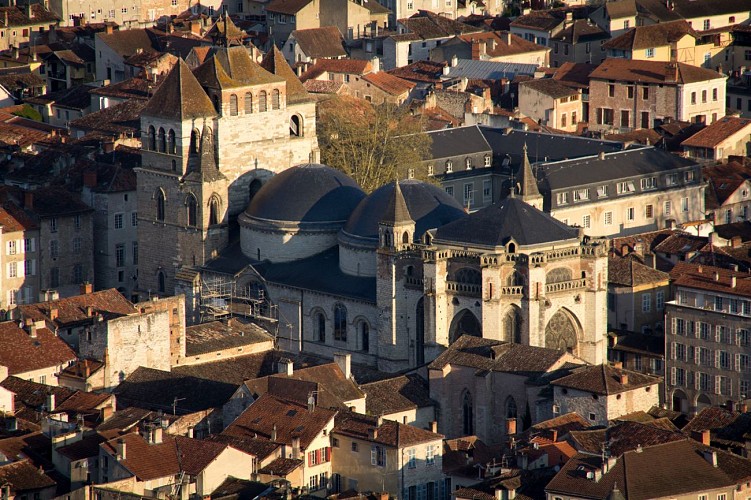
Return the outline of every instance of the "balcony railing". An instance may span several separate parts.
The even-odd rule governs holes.
[[[546,283],[545,290],[546,293],[553,293],[562,291],[566,291],[584,288],[586,285],[586,278],[582,278],[573,280],[547,284]]]
[[[481,294],[481,285],[477,284],[473,284],[463,283],[451,281],[447,281],[447,290],[454,293],[464,295],[475,297],[479,297]]]

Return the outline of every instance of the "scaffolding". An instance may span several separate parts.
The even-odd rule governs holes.
[[[237,285],[236,276],[226,274],[203,272],[200,276],[200,322],[205,322],[224,319],[235,316],[240,316],[248,318],[270,322],[274,324],[278,322],[278,307],[271,303],[263,287],[252,285],[240,288]]]

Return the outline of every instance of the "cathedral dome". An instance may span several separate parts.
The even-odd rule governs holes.
[[[379,223],[388,209],[395,189],[395,183],[392,182],[377,189],[360,202],[344,226],[339,236],[340,269],[344,272],[352,275],[365,276],[375,276],[376,268],[375,250],[378,246],[378,231]],[[418,241],[427,230],[440,227],[467,215],[459,203],[438,186],[417,180],[398,181],[409,216],[415,223],[414,239]]]
[[[364,193],[352,179],[339,170],[320,164],[305,164],[290,168],[276,175],[258,191],[245,211],[247,217],[269,221],[284,221],[292,223],[304,223],[343,222],[347,220],[359,202],[365,197]]]

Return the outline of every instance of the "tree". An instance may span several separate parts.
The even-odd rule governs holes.
[[[321,159],[324,164],[341,170],[353,178],[368,193],[393,180],[407,178],[411,169],[417,178],[422,177],[421,163],[429,157],[431,140],[423,131],[422,120],[412,116],[404,109],[391,104],[373,105],[367,101],[342,95],[318,104],[317,133],[321,150]]]

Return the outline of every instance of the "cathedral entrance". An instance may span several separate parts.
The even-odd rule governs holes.
[[[482,336],[481,326],[479,321],[473,313],[467,309],[463,309],[452,320],[449,332],[449,340],[451,344],[462,335],[470,335],[480,337]]]
[[[568,311],[564,309],[559,309],[553,316],[547,324],[545,332],[545,347],[555,349],[566,351],[573,354],[577,354],[578,334],[580,330],[577,319]]]

